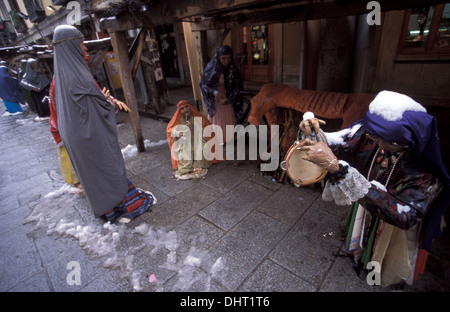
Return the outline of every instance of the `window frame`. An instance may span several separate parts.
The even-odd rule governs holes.
[[[439,27],[441,18],[446,4],[442,4],[434,5],[434,10],[433,15],[431,21],[429,32],[427,38],[423,47],[405,47],[405,40],[412,11],[412,9],[405,10],[404,14],[402,30],[400,35],[398,47],[397,51],[397,55],[401,56],[402,55],[435,55],[450,54],[450,46],[444,47],[434,47],[435,42]]]

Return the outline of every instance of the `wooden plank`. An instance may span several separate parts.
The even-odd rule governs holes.
[[[217,40],[214,45],[211,49],[212,53],[215,53],[223,44],[223,43],[230,31],[230,30],[231,29],[227,28],[225,29],[224,29],[220,36]]]
[[[332,1],[309,3],[292,3],[282,6],[275,6],[271,8],[260,8],[255,7],[251,10],[236,11],[229,14],[218,14],[214,16],[204,16],[193,19],[193,23],[192,30],[196,31],[217,29],[232,28],[238,26],[252,26],[264,24],[283,23],[330,18],[368,14],[371,10],[367,8],[367,1],[348,0],[350,1]],[[441,0],[432,0],[428,1],[422,0],[405,0],[399,1],[379,0],[381,11],[386,11],[399,10],[426,5],[432,5],[446,2]]]
[[[102,39],[96,40],[85,40],[84,43],[88,49],[88,51],[94,50],[105,49],[103,48],[109,49],[111,46],[111,41],[109,37],[107,37]]]
[[[207,50],[207,35],[206,31],[201,31],[197,32],[193,32],[195,40],[195,46],[196,58],[198,63],[199,75],[199,80],[200,80],[204,70],[209,60]],[[206,115],[208,112],[202,96],[201,99],[202,99],[201,103],[202,109],[201,108],[202,113]]]
[[[191,30],[191,23],[186,23],[182,23],[184,36],[185,38],[186,49],[188,60],[191,79],[191,83],[193,91],[194,99],[198,108],[198,104],[203,103],[202,95],[199,84],[201,76],[201,72],[199,67],[199,63],[196,58],[195,35]]]
[[[191,27],[194,31],[231,28],[238,26],[250,26],[262,24],[282,23],[366,14],[371,10],[366,8],[368,1],[352,0],[343,1],[339,0],[309,1],[296,1],[292,0],[280,1],[258,1],[248,0],[220,1],[198,0],[194,1],[170,0],[166,1],[157,1],[148,6],[147,10],[136,10],[132,12],[125,12],[114,18],[103,19],[100,24],[103,31],[109,32],[139,28],[145,26],[153,27],[159,25],[180,21],[193,22],[197,25]],[[378,0],[382,11],[400,10],[427,5],[446,3],[446,0],[401,0],[397,1],[387,0]]]
[[[196,48],[197,59],[199,63],[200,73],[203,73],[203,71],[207,64],[209,60],[207,46],[207,32],[205,31],[200,31],[198,32],[194,32],[194,34],[196,45],[195,44]]]
[[[143,28],[145,26],[152,26],[151,19],[150,19],[144,24],[145,18],[135,18],[136,16],[129,13],[125,13],[120,16],[120,18],[117,17],[104,19],[100,19],[99,25],[102,33],[107,34],[114,32],[123,31],[133,29]]]
[[[128,54],[127,42],[125,32],[115,32],[110,34],[111,40],[118,69],[120,75],[126,103],[131,110],[129,113],[133,129],[136,145],[138,152],[142,152],[145,151],[145,147],[143,138],[142,131],[134,87]]]
[[[107,0],[93,0],[86,3],[88,11],[92,13],[99,13],[103,12],[116,13],[115,16],[121,13],[134,9],[133,13],[140,12],[145,13],[152,16],[154,20],[161,21],[173,17],[183,18],[205,14],[217,14],[217,12],[235,10],[247,7],[260,6],[266,4],[270,5],[287,1],[273,0],[230,0],[222,1],[200,0],[176,0],[154,1],[149,1],[145,4],[138,5],[139,1]],[[305,2],[296,0],[294,2]],[[294,1],[290,0],[289,3]]]
[[[129,58],[131,61],[131,72],[132,78],[134,81],[136,74],[137,70],[140,62],[140,60],[144,47],[145,40],[147,32],[146,28],[142,28],[139,32],[132,45],[129,52]]]
[[[186,21],[192,17],[216,15],[226,13],[245,8],[249,8],[258,7],[263,5],[268,6],[282,2],[278,0],[239,0],[221,1],[199,0],[192,1],[178,0],[172,0],[170,1],[159,1],[149,2],[143,10],[142,6],[136,9],[131,12],[127,9],[120,10],[120,14],[106,18],[101,19],[100,23],[100,27],[104,33],[140,28],[145,26],[152,27],[165,24],[169,24],[181,21]],[[97,7],[100,11],[111,10],[102,0],[88,2],[89,7],[88,11],[95,12]],[[117,5],[123,2],[124,8],[127,4],[123,1],[111,0]],[[304,1],[293,1],[296,2],[306,2]],[[287,2],[293,2],[292,0]]]

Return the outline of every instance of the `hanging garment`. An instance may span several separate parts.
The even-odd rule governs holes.
[[[24,99],[23,94],[21,91],[20,86],[16,78],[12,77],[8,74],[8,68],[5,66],[0,66],[0,97],[3,101],[8,112],[12,114],[12,113],[23,112],[22,107],[21,109],[20,103],[24,103]]]

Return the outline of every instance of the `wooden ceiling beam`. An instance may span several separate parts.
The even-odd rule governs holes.
[[[257,9],[247,12],[243,11],[225,15],[219,15],[212,17],[200,17],[193,20],[192,31],[198,31],[216,29],[232,28],[238,26],[251,26],[265,24],[295,22],[299,21],[314,20],[325,18],[334,18],[338,17],[360,15],[369,13],[372,9],[367,9],[367,2],[350,0],[348,1],[336,1],[320,3],[312,3],[305,5],[293,5],[285,7],[266,9]],[[435,4],[446,3],[446,1],[440,0],[422,1],[424,0],[407,0],[399,1],[379,0],[381,12],[387,11],[407,9],[413,7],[419,7],[422,5],[431,5]]]
[[[306,1],[255,1],[235,0],[233,5],[227,6],[220,1],[212,1],[201,0],[189,2],[174,0],[164,2],[165,7],[161,7],[160,1],[145,11],[139,10],[123,13],[118,16],[102,19],[100,25],[104,33],[141,28],[145,26],[152,28],[159,25],[173,23],[179,21],[189,22],[193,23],[193,30],[199,31],[204,30],[232,28],[239,26],[249,26],[263,24],[290,22],[366,14],[371,10],[366,8],[368,1],[352,0]],[[427,5],[446,3],[446,0],[401,0],[397,1],[385,0],[377,0],[382,11],[400,10]],[[203,7],[199,5],[205,2],[209,3]]]

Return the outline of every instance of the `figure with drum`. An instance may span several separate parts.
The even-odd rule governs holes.
[[[375,262],[380,265],[381,285],[387,286],[403,282],[411,284],[424,272],[427,256],[433,240],[439,236],[441,231],[441,220],[450,202],[450,177],[441,155],[436,119],[427,113],[425,108],[408,96],[390,91],[381,91],[372,102],[363,119],[338,132],[324,133],[326,140],[316,142],[306,137],[298,147],[305,153],[301,158],[327,171],[326,181],[322,196],[324,201],[333,201],[339,205],[349,205],[349,210],[343,224],[346,231],[345,244],[346,251],[352,259],[355,268],[368,269],[368,264]],[[307,136],[321,131],[320,127],[324,122],[310,114],[300,124],[300,130]]]
[[[311,141],[318,142],[327,142],[325,134],[321,128],[320,130],[320,124],[325,124],[325,121],[315,118],[313,112],[306,112],[303,117],[303,122],[300,123],[297,138],[288,150],[284,159],[280,164],[281,169],[285,170],[295,186],[299,186],[310,185],[323,180],[328,171],[326,166],[321,166],[304,159],[307,149],[303,148],[307,142]],[[334,163],[337,164],[337,159]]]

